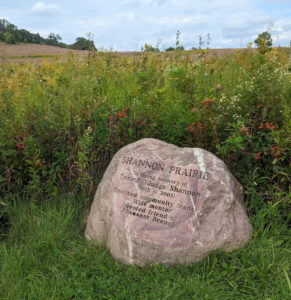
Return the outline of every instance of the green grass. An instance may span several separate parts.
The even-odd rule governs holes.
[[[290,299],[291,295],[290,275],[291,259],[291,231],[278,215],[278,205],[269,205],[262,201],[262,205],[254,216],[252,212],[252,203],[248,202],[248,210],[254,229],[254,236],[251,242],[244,248],[230,254],[222,253],[214,253],[200,262],[186,267],[182,266],[166,268],[162,265],[148,265],[144,268],[121,265],[114,260],[104,246],[94,246],[87,243],[84,238],[85,225],[83,221],[80,197],[64,194],[56,199],[43,202],[37,206],[29,206],[27,199],[14,199],[7,210],[10,221],[10,228],[0,246],[0,299],[164,299]],[[256,201],[256,207],[260,199],[252,197],[251,201]]]

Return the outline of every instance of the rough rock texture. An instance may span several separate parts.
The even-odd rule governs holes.
[[[220,248],[229,251],[241,247],[251,239],[252,233],[252,227],[245,212],[243,204],[243,192],[242,187],[229,171],[224,163],[214,155],[205,150],[197,148],[182,148],[154,139],[143,139],[124,147],[116,153],[107,169],[101,182],[98,187],[89,215],[85,236],[89,240],[106,244],[114,258],[122,263],[144,265],[149,262],[169,265],[176,264],[187,264],[199,261],[210,252]]]

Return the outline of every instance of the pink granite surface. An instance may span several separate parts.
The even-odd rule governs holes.
[[[110,163],[98,188],[90,212],[85,235],[87,239],[100,243],[105,243],[113,256],[119,261],[126,264],[144,265],[149,262],[171,265],[176,264],[187,264],[201,260],[210,252],[219,249],[229,251],[241,247],[251,239],[252,233],[252,227],[245,212],[243,205],[243,194],[242,187],[229,171],[224,163],[210,152],[197,148],[180,148],[155,139],[143,139],[120,149]]]

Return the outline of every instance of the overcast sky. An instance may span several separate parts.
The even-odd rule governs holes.
[[[176,33],[178,29],[181,33],[180,40],[186,49],[199,46],[199,35],[203,35],[203,39],[206,43],[206,33],[211,34],[210,48],[229,48],[244,47],[260,33],[266,30],[271,21],[275,25],[272,33],[274,45],[289,46],[291,38],[291,0],[138,0],[57,0],[46,0],[42,1],[28,0],[23,1],[17,0],[0,0],[0,18],[6,19],[21,29],[26,29],[34,33],[40,33],[44,38],[51,32],[60,35],[65,43],[73,43],[76,37],[81,36],[86,37],[88,33],[92,33],[96,47],[112,48],[119,51],[138,50],[146,43],[156,46],[161,39],[160,49],[175,45]]]

